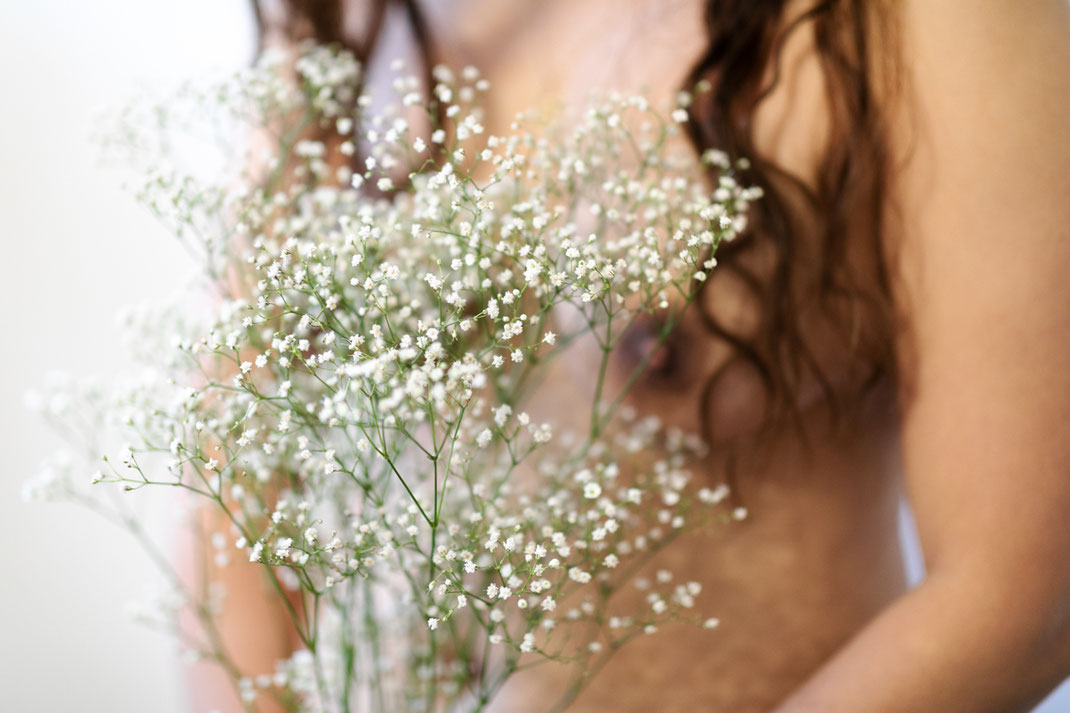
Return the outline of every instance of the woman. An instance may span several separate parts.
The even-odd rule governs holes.
[[[1070,203],[1070,8],[1064,0],[905,2],[746,0],[450,0],[446,2],[293,0],[259,14],[268,44],[309,37],[345,44],[370,63],[411,51],[426,64],[478,65],[495,86],[487,111],[487,131],[502,134],[516,111],[548,101],[577,102],[595,87],[640,90],[659,100],[706,79],[713,88],[690,108],[689,134],[698,151],[712,145],[753,161],[748,179],[766,189],[748,235],[723,254],[699,306],[637,392],[639,407],[702,430],[714,446],[708,477],[730,477],[751,518],[716,545],[677,547],[666,554],[674,569],[702,582],[723,624],[719,632],[646,637],[620,652],[574,704],[577,711],[710,711],[798,713],[996,712],[1026,710],[1070,672],[1070,282]],[[250,594],[256,580],[236,568],[222,574],[233,596],[249,603],[244,619],[231,617],[224,633],[245,673],[269,672],[291,644],[266,603]],[[902,484],[916,515],[929,575],[916,589],[906,591],[895,523]],[[542,710],[555,682],[535,675],[518,679],[497,701],[500,711]]]

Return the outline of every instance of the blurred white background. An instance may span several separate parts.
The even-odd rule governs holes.
[[[9,542],[0,552],[0,711],[35,713],[106,711],[110,713],[184,713],[187,709],[172,640],[131,622],[125,614],[126,601],[142,597],[156,576],[151,564],[123,532],[72,505],[24,504],[19,493],[23,482],[58,442],[39,420],[23,411],[23,393],[57,369],[108,378],[131,366],[122,353],[113,316],[125,304],[169,297],[193,270],[187,255],[119,186],[119,176],[97,166],[98,151],[90,140],[91,122],[103,107],[122,103],[136,83],[172,84],[183,78],[246,65],[253,53],[252,20],[246,0],[185,0],[181,2],[37,0],[0,0],[0,239],[7,320],[0,332],[0,435],[7,464],[0,473],[0,517]],[[1066,688],[1039,710],[1050,713],[1070,711],[1070,689]]]
[[[41,421],[23,409],[23,393],[57,369],[105,379],[131,366],[122,353],[114,315],[125,304],[169,298],[194,269],[184,250],[120,186],[121,175],[98,167],[99,152],[89,137],[102,110],[130,98],[135,84],[175,85],[182,78],[238,68],[248,63],[253,53],[253,22],[246,0],[147,1],[143,0],[0,0],[0,238],[7,319],[0,333],[0,437],[7,455],[0,479],[0,517],[8,542],[0,556],[0,710],[4,713],[177,713],[188,710],[171,638],[129,621],[126,602],[144,597],[157,577],[153,566],[125,533],[74,505],[23,503],[20,484],[58,443]]]

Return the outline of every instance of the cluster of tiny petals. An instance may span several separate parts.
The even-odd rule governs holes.
[[[210,215],[223,227],[203,244],[211,275],[227,275],[228,292],[208,321],[147,315],[140,321],[168,334],[151,358],[170,353],[156,389],[141,385],[116,402],[134,443],[108,459],[92,479],[136,489],[152,484],[180,485],[227,509],[233,527],[214,542],[219,563],[236,556],[264,566],[279,584],[323,604],[322,625],[306,629],[341,645],[371,639],[368,627],[387,626],[399,640],[377,642],[384,670],[336,673],[346,659],[324,643],[283,663],[276,676],[242,680],[239,689],[251,701],[268,689],[289,689],[308,711],[334,710],[347,675],[365,687],[375,679],[395,692],[400,710],[426,703],[428,690],[467,696],[456,667],[435,655],[437,640],[467,665],[500,646],[509,660],[538,655],[584,666],[632,637],[684,618],[697,624],[702,585],[633,567],[685,532],[746,516],[729,510],[727,486],[694,484],[690,468],[704,456],[701,441],[622,408],[624,394],[596,393],[587,430],[562,439],[551,423],[525,410],[526,389],[576,339],[593,338],[608,361],[626,325],[643,313],[679,314],[715,265],[714,251],[746,230],[746,206],[761,194],[737,182],[735,167],[723,153],[673,153],[682,107],[665,118],[640,97],[606,94],[566,129],[519,118],[507,136],[488,135],[478,100],[489,86],[474,69],[435,68],[430,96],[397,65],[397,104],[381,107],[359,91],[363,68],[347,53],[310,45],[293,62],[270,54],[234,90],[255,127],[284,125],[296,117],[320,130],[286,141],[237,187],[211,189],[155,172],[144,195],[188,227]],[[639,609],[616,610],[605,593],[635,585],[645,594]],[[54,473],[34,493],[60,492]]]

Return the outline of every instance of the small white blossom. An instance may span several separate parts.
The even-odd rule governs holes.
[[[357,642],[368,635],[364,612],[403,649],[419,651],[417,666],[397,668],[388,656],[366,670],[391,701],[408,696],[456,709],[463,686],[438,685],[453,676],[454,626],[440,626],[469,605],[462,631],[479,621],[491,643],[508,647],[486,657],[488,680],[496,681],[517,654],[541,653],[537,635],[567,623],[607,622],[613,636],[567,638],[570,654],[599,653],[665,621],[695,621],[701,583],[673,581],[659,555],[676,535],[747,514],[730,504],[727,485],[704,487],[689,472],[706,454],[700,438],[638,413],[616,386],[603,406],[545,389],[558,343],[598,343],[580,372],[615,370],[624,327],[645,315],[678,310],[716,266],[715,248],[747,229],[746,207],[762,193],[740,182],[747,164],[713,148],[696,157],[669,147],[689,118],[693,92],[682,93],[667,117],[643,98],[609,91],[568,127],[532,127],[527,115],[489,136],[479,94],[489,86],[476,70],[432,66],[430,82],[396,62],[382,83],[345,50],[307,44],[267,61],[206,97],[235,105],[203,116],[237,120],[241,133],[269,131],[282,142],[239,142],[255,172],[216,183],[188,176],[155,155],[144,198],[166,222],[196,236],[214,286],[209,299],[181,296],[191,315],[143,316],[132,331],[154,375],[115,394],[88,393],[78,409],[70,395],[43,396],[41,406],[50,416],[81,415],[131,445],[91,478],[134,489],[159,484],[201,489],[239,518],[209,539],[208,556],[221,568],[237,547],[273,575],[283,594],[315,592],[318,622],[343,622]],[[296,652],[272,675],[238,679],[241,699],[252,701],[267,688],[310,707],[355,681],[317,677],[326,649]],[[59,496],[88,484],[55,470],[26,488],[32,494]],[[555,437],[551,417],[589,414],[594,405],[599,424]],[[648,558],[655,575],[635,578],[637,600],[613,595]],[[210,587],[205,605],[214,614],[224,602],[222,587]],[[426,656],[428,638],[441,642],[434,659]],[[435,634],[404,639],[424,624]]]

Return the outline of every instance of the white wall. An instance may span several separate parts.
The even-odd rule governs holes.
[[[183,250],[118,186],[119,176],[97,168],[98,152],[89,139],[93,119],[104,107],[121,103],[137,79],[171,83],[188,75],[244,65],[252,54],[252,23],[246,0],[0,0],[0,291],[4,306],[0,338],[0,436],[5,460],[0,476],[0,521],[6,534],[0,567],[0,711],[35,713],[97,712],[122,713],[178,713],[186,709],[171,640],[128,620],[125,602],[143,597],[156,572],[126,535],[76,506],[21,502],[20,485],[58,441],[22,407],[23,393],[53,369],[106,377],[129,365],[122,357],[112,316],[124,304],[169,296],[192,268]]]
[[[85,711],[176,713],[186,710],[170,639],[126,620],[124,602],[142,594],[155,575],[151,566],[124,534],[71,505],[23,504],[19,494],[22,482],[57,441],[22,408],[22,394],[55,369],[107,377],[128,366],[119,348],[112,315],[126,303],[169,296],[191,269],[185,254],[118,186],[117,177],[96,168],[96,151],[89,140],[90,121],[101,107],[123,101],[136,80],[171,82],[215,68],[243,66],[252,52],[251,20],[245,0],[0,0],[0,271],[5,320],[0,330],[0,436],[6,465],[0,473],[0,521],[11,538],[0,551],[0,612],[4,622],[0,643],[0,710],[42,713]],[[1070,710],[1069,689],[1042,709],[1046,713]]]

